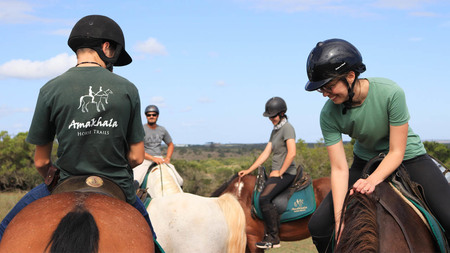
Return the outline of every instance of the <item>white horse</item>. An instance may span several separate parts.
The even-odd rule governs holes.
[[[183,192],[174,175],[168,167],[163,164],[154,167],[149,174],[147,186],[152,199],[147,209],[149,213],[151,221],[159,243],[166,253],[185,253],[198,252],[221,253],[225,252],[234,253],[245,252],[246,243],[245,220],[245,215],[237,199],[232,194],[225,194],[218,198],[209,198]]]

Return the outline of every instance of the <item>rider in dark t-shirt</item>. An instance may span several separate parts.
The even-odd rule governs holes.
[[[76,175],[98,175],[106,177],[117,183],[125,193],[127,202],[140,211],[151,226],[148,214],[142,203],[136,196],[133,186],[133,177],[132,168],[142,163],[144,156],[144,134],[141,123],[139,93],[135,86],[124,78],[112,73],[113,66],[122,66],[131,63],[132,59],[125,50],[124,34],[118,24],[108,17],[97,15],[90,15],[79,20],[74,27],[68,41],[69,46],[77,55],[77,65],[49,82],[41,88],[27,141],[36,145],[35,166],[42,177],[47,178],[54,167],[60,171],[60,181]],[[25,195],[7,215],[0,225],[0,239],[9,223],[19,211],[32,202],[50,194],[47,184],[41,184]],[[55,136],[58,143],[57,161],[51,162],[51,153]]]

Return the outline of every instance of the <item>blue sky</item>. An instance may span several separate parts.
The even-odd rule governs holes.
[[[0,130],[6,130],[11,135],[28,131],[40,87],[49,80],[75,65],[75,55],[67,45],[68,36],[74,24],[85,15],[98,14],[109,16],[121,26],[125,34],[126,48],[134,60],[130,65],[113,69],[116,73],[130,80],[139,88],[142,110],[149,104],[157,104],[161,112],[159,123],[167,128],[171,134],[175,144],[202,144],[206,142],[233,143],[267,143],[272,127],[271,122],[262,116],[265,103],[272,96],[282,96],[287,102],[289,119],[296,130],[297,139],[313,142],[320,140],[319,113],[326,99],[316,92],[307,92],[303,89],[306,82],[306,58],[317,42],[332,38],[342,38],[352,43],[361,51],[367,70],[361,77],[384,77],[392,79],[404,88],[411,116],[410,125],[424,140],[449,139],[450,112],[450,82],[448,78],[450,63],[450,0],[268,0],[110,1],[60,0],[0,1]]]

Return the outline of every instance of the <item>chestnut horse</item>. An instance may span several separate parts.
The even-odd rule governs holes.
[[[345,225],[344,226],[335,252],[439,252],[439,246],[434,241],[433,236],[423,219],[408,203],[404,201],[400,193],[387,182],[382,182],[376,187],[374,192],[370,195],[364,195],[359,193],[355,193],[347,196],[344,205],[347,207],[341,219]],[[441,251],[445,252],[445,241],[441,246]]]
[[[215,191],[211,196],[216,197],[226,193],[233,193],[237,198],[244,211],[246,219],[247,247],[246,252],[263,252],[263,250],[256,247],[256,242],[262,241],[264,234],[264,225],[262,220],[253,217],[251,212],[253,191],[256,181],[256,176],[252,175],[246,175],[239,180],[237,173]],[[308,238],[310,235],[308,228],[308,223],[312,214],[297,220],[281,223],[280,230],[280,237],[282,241],[295,241]],[[317,207],[322,201],[331,189],[330,179],[329,177],[325,177],[313,180],[313,185]]]
[[[140,212],[126,202],[101,194],[95,193],[67,192],[52,195],[36,200],[21,210],[8,226],[0,244],[0,252],[4,253],[13,252],[102,252],[155,252],[151,230]]]

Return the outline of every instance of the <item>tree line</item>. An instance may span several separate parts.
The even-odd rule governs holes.
[[[256,159],[264,148],[265,144],[241,144],[237,145],[201,145],[182,147],[176,147],[172,158],[172,162],[184,180],[183,190],[197,195],[208,196],[233,175],[243,169],[247,169]],[[9,135],[7,131],[1,131],[0,136],[0,191],[6,191],[29,190],[44,181],[38,174],[33,161],[35,146],[25,141],[27,133],[20,133],[14,136]],[[297,165],[302,165],[305,171],[315,178],[330,176],[330,165],[326,148],[321,140],[314,144],[309,144],[299,138],[297,142],[297,154],[295,161]],[[450,147],[444,144],[426,141],[424,144],[429,154],[443,162],[446,167],[450,167]],[[349,166],[352,162],[353,141],[344,144]],[[55,142],[52,155],[52,161],[56,160],[57,143]],[[263,165],[268,169],[271,165],[270,157]]]

